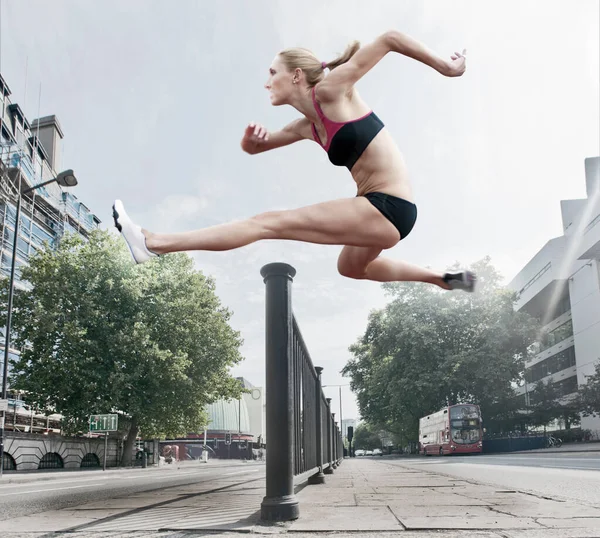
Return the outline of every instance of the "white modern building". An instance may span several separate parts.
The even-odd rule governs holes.
[[[355,431],[357,422],[356,419],[349,418],[351,419],[343,419],[342,422],[342,434],[344,439],[346,439],[348,435],[348,427],[352,427]]]
[[[543,329],[540,335],[538,353],[526,365],[526,384],[517,390],[528,405],[530,394],[538,381],[553,382],[565,398],[576,392],[580,386],[586,383],[586,377],[594,373],[595,366],[600,360],[600,157],[585,158],[586,199],[561,200],[563,235],[552,239],[532,258],[510,283],[509,287],[517,292],[516,308],[542,319]],[[596,436],[600,434],[600,417],[582,417],[581,428],[591,430]]]

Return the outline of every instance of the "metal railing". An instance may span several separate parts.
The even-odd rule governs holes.
[[[314,366],[292,311],[291,296],[293,278],[297,271],[286,263],[271,263],[260,269],[266,286],[266,432],[267,436],[266,495],[261,504],[261,519],[273,521],[293,520],[299,517],[299,505],[294,493],[294,484],[306,481],[316,484],[324,483],[326,474],[331,474],[343,459],[343,447],[341,433],[331,409],[330,400],[324,396],[321,386],[321,376],[322,368]]]

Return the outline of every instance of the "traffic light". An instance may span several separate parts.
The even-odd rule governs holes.
[[[231,444],[232,434],[229,432],[228,431],[225,435],[225,443],[226,445],[230,445]]]
[[[353,426],[348,426],[347,431],[347,438],[349,442],[351,442],[353,438]]]

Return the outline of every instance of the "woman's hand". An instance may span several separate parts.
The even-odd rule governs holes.
[[[459,77],[465,72],[466,68],[466,49],[464,49],[462,53],[456,52],[451,56],[451,61],[448,61],[447,63],[445,75],[449,77]]]
[[[267,129],[263,126],[259,124],[255,123],[250,123],[246,128],[244,134],[241,144],[242,148],[246,151],[260,147],[261,144],[269,140],[269,135]]]

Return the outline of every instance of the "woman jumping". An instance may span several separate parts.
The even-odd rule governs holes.
[[[474,291],[476,278],[472,272],[440,273],[380,256],[383,249],[390,249],[411,232],[417,217],[417,211],[401,153],[383,123],[360,97],[354,85],[389,52],[396,52],[420,61],[448,77],[461,76],[465,70],[465,52],[452,55],[450,60],[444,60],[413,39],[397,31],[388,31],[361,49],[357,41],[352,43],[340,57],[331,62],[321,62],[308,50],[301,48],[286,49],[277,54],[269,69],[266,85],[273,106],[290,105],[303,115],[279,131],[270,133],[260,124],[251,123],[246,127],[241,146],[245,152],[254,155],[307,139],[315,141],[327,151],[329,159],[335,166],[347,166],[357,185],[357,197],[335,200],[292,210],[266,212],[248,219],[181,233],[167,234],[150,233],[132,222],[119,199],[113,205],[114,224],[122,234],[136,263],[142,263],[158,255],[174,252],[198,250],[221,251],[235,249],[263,239],[293,240],[319,244],[344,245],[337,263],[340,274],[347,277],[381,282],[400,281],[428,282],[445,289]]]

